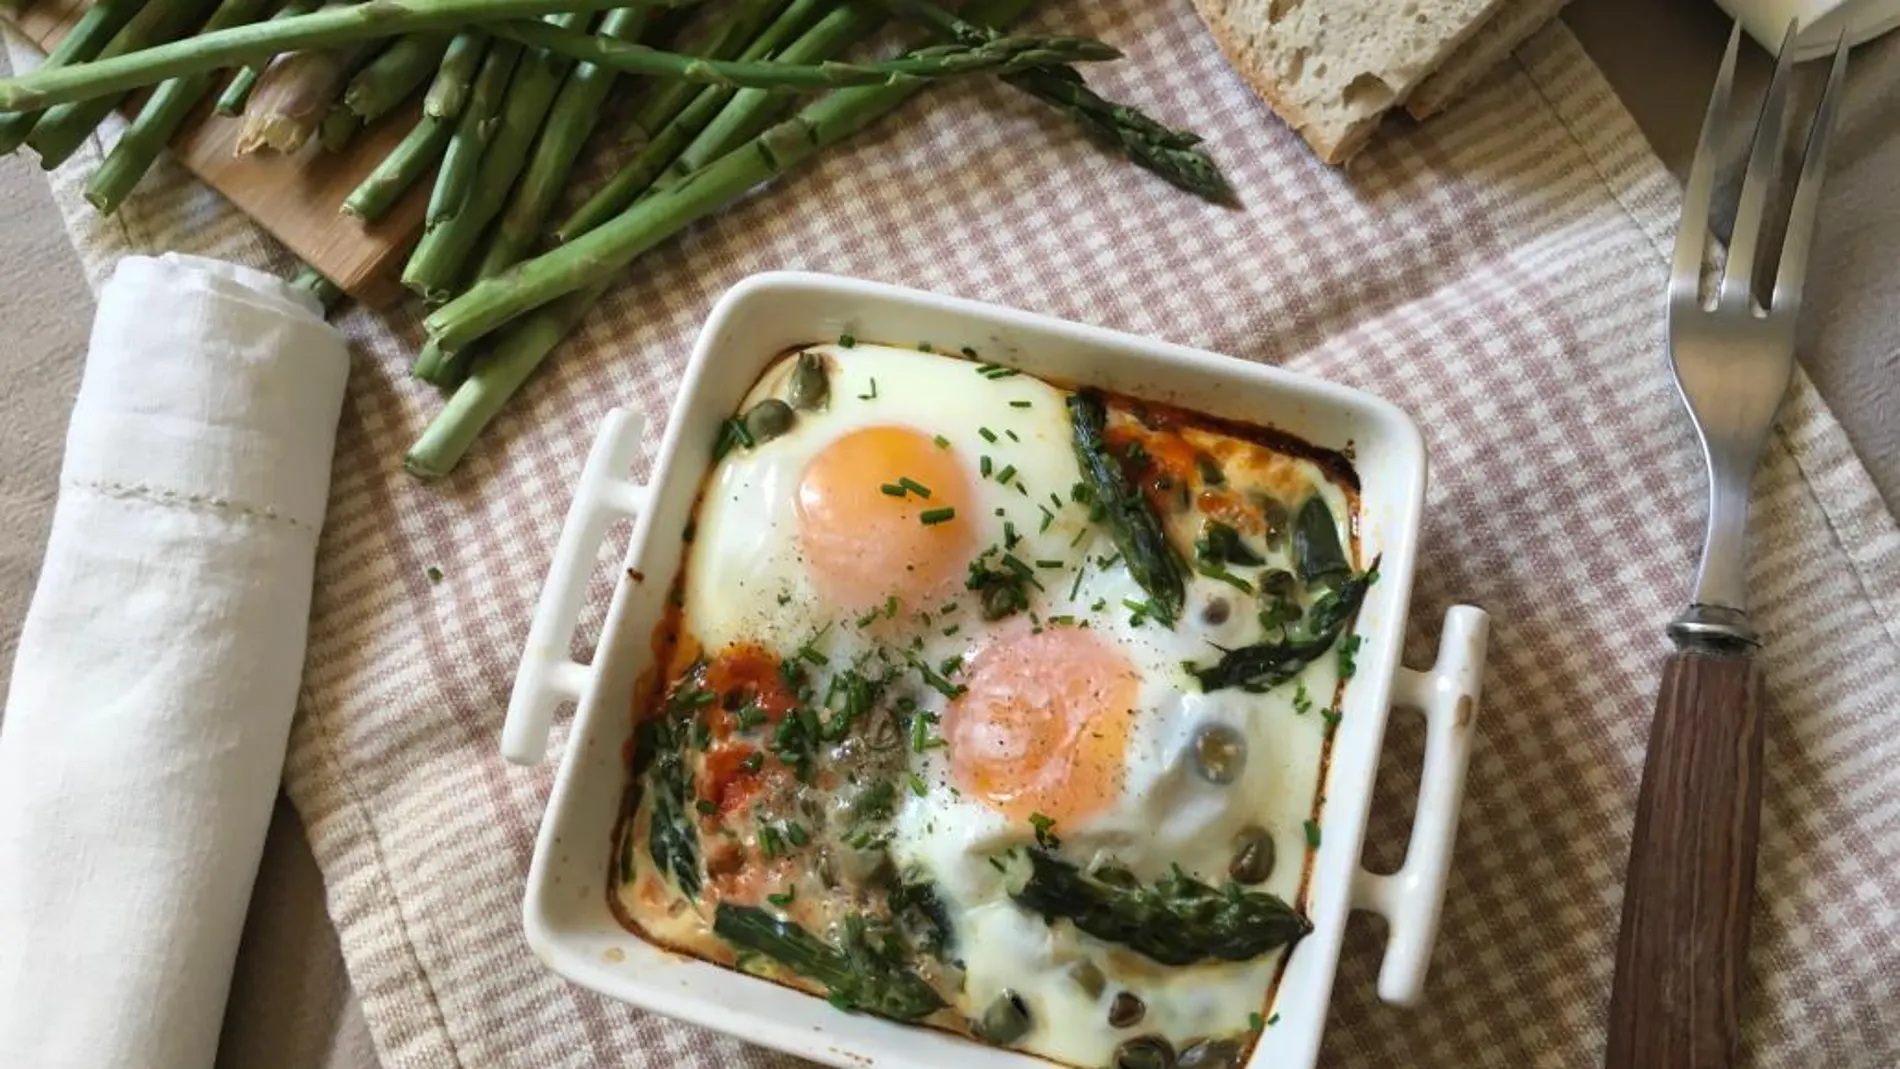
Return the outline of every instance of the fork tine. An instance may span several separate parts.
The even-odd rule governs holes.
[[[1746,308],[1751,293],[1758,254],[1757,247],[1771,183],[1779,165],[1785,139],[1785,114],[1798,22],[1791,19],[1777,55],[1774,74],[1764,98],[1745,175],[1720,290],[1720,305]]]
[[[1701,271],[1708,233],[1708,225],[1722,121],[1728,112],[1742,31],[1739,21],[1733,27],[1728,45],[1710,96],[1708,107],[1684,193],[1684,206],[1673,258],[1670,294],[1672,305],[1699,306]]]
[[[1811,125],[1800,177],[1793,199],[1781,251],[1770,313],[1772,317],[1793,316],[1797,314],[1803,290],[1836,110],[1847,65],[1846,31],[1844,27],[1834,57],[1826,89]]]

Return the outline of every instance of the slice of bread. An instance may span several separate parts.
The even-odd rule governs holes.
[[[1416,119],[1424,119],[1442,110],[1559,13],[1568,0],[1509,0],[1499,10],[1406,98],[1405,108]]]
[[[1386,111],[1401,101],[1482,25],[1504,0],[1195,0],[1197,9],[1231,63],[1251,85],[1329,163],[1342,164],[1363,146]]]

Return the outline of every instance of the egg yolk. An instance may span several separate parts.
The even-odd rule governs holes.
[[[885,605],[893,595],[906,605],[917,606],[960,586],[974,548],[974,525],[969,513],[973,494],[966,468],[954,450],[937,444],[933,436],[904,426],[875,426],[851,432],[829,445],[808,463],[796,492],[798,535],[804,561],[824,597],[834,604],[854,611]]]
[[[1022,821],[1037,813],[1063,823],[1077,821],[1099,811],[1121,795],[1126,747],[1138,689],[1138,674],[1114,644],[1094,631],[1070,627],[1046,628],[1037,633],[1024,625],[977,653],[960,679],[966,689],[946,710],[944,729],[952,771],[961,789],[983,800],[1007,817]]]

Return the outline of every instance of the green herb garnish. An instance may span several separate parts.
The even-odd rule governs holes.
[[[918,517],[923,525],[928,526],[944,523],[954,519],[956,513],[953,507],[924,510]]]

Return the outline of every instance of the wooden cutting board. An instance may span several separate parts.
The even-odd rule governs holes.
[[[383,219],[369,226],[340,212],[342,202],[413,126],[420,104],[398,109],[358,134],[344,153],[326,152],[314,141],[295,156],[236,156],[235,144],[242,120],[216,115],[209,97],[170,145],[175,158],[262,225],[295,254],[364,303],[380,307],[397,301],[404,293],[399,281],[401,266],[423,223],[430,183],[424,180]],[[8,16],[15,26],[44,50],[53,47],[91,0],[31,0],[21,12]]]

